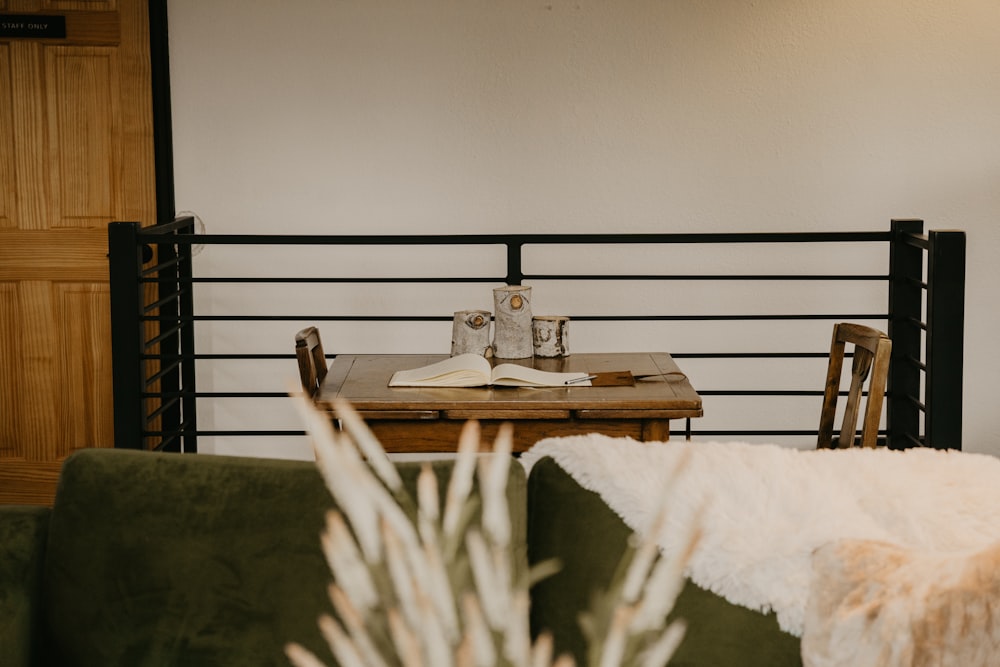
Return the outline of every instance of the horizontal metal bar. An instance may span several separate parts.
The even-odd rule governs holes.
[[[229,284],[383,284],[410,284],[473,283],[504,283],[504,276],[488,276],[466,277],[460,277],[196,277],[171,279],[173,282],[191,284],[198,283]],[[149,279],[141,282],[156,283],[156,279]]]
[[[164,401],[162,405],[147,416],[146,421],[147,424],[153,421],[161,415],[179,402],[179,397],[174,397],[174,398]]]
[[[771,390],[747,390],[727,389],[705,390],[700,389],[696,392],[701,396],[807,396],[824,396],[824,390],[783,390],[779,389]],[[848,390],[843,390],[838,393],[838,396],[845,397],[849,395]],[[863,390],[861,396],[867,396],[868,392]],[[885,391],[885,396],[887,397],[891,394]]]
[[[365,321],[379,322],[384,321],[414,322],[419,321],[453,321],[453,315],[427,316],[359,315],[311,315],[302,314],[298,315],[191,315],[170,317],[168,321],[175,321],[183,323],[205,321],[232,321],[236,322],[249,321],[354,321],[360,322]],[[142,321],[159,321],[155,317],[143,317]]]
[[[374,246],[405,245],[433,246],[438,245],[542,245],[622,244],[725,243],[813,243],[836,242],[890,242],[892,237],[890,232],[846,232],[777,232],[645,234],[509,234],[395,235],[315,235],[177,234],[171,236],[169,242],[178,244],[263,245],[370,245]],[[140,229],[136,235],[138,241],[164,242],[154,226]]]
[[[170,293],[156,301],[149,303],[143,308],[142,313],[145,315],[156,312],[165,305],[172,302],[176,302],[181,297],[181,292],[175,291]],[[166,319],[171,319],[167,315]],[[163,294],[162,290],[159,294]]]
[[[145,386],[148,387],[160,380],[172,371],[180,366],[180,360],[176,360],[171,363],[162,365],[159,371],[146,379]]]
[[[289,396],[288,392],[204,392],[179,390],[181,391],[155,392],[144,392],[140,395],[144,398],[181,398],[185,397],[198,398],[286,398]]]
[[[678,358],[682,357],[687,358],[829,358],[829,352],[824,351],[822,352],[735,352],[713,353],[698,353],[670,352],[671,358]],[[852,351],[845,351],[844,358],[851,358],[856,354]]]
[[[691,429],[691,436],[723,437],[748,436],[807,436],[818,437],[818,430],[697,430]],[[685,431],[680,431],[677,433],[685,433]],[[671,431],[672,436],[675,432]]]
[[[907,356],[899,357],[899,361],[905,362],[907,365],[918,368],[920,370],[926,372],[926,365],[920,360],[916,358],[911,355],[905,355]]]
[[[671,357],[675,359],[824,359],[829,357],[829,352],[728,352],[722,353],[700,352],[671,352]],[[294,359],[296,355],[289,353],[208,353],[168,354],[144,354],[139,357],[144,360],[184,361],[189,360],[283,360]],[[331,353],[325,355],[325,359],[332,360],[339,355]],[[852,352],[846,352],[845,359],[853,356]],[[920,362],[916,362],[916,366],[923,367]]]
[[[754,314],[718,315],[568,315],[572,321],[610,321],[614,322],[641,321],[772,321],[864,319],[869,320],[885,320],[889,317],[887,313],[829,313],[825,314]],[[386,321],[409,322],[453,321],[453,315],[428,316],[360,315],[196,315],[171,317],[169,321],[232,321],[236,322],[251,321],[331,321],[382,322]],[[143,321],[157,321],[154,317],[142,317]]]
[[[152,437],[161,437],[182,435],[187,436],[295,436],[304,436],[308,434],[304,431],[298,430],[248,430],[244,431],[238,430],[177,430],[175,431],[144,431],[144,435]]]
[[[180,259],[176,257],[174,258],[157,264],[150,267],[146,267],[139,273],[142,278],[152,275],[157,275],[166,268],[176,266],[180,263]],[[140,282],[152,282],[148,280],[144,280]]]
[[[825,393],[821,390],[746,390],[726,389],[706,390],[698,389],[697,392],[700,396],[799,396],[821,396]],[[845,391],[839,395],[848,395]]]
[[[750,352],[698,353],[670,352],[670,356],[675,359],[754,359],[759,358],[763,359],[800,358],[827,358],[830,352],[803,352],[799,353],[781,352]]]
[[[266,391],[250,392],[242,391],[222,392],[218,391],[202,392],[179,390],[181,391],[168,391],[142,392],[142,398],[168,398],[183,397],[206,398],[286,398],[289,393],[281,391]],[[786,396],[821,396],[825,393],[821,390],[804,390],[790,389],[758,390],[724,389],[705,390],[699,389],[698,394],[702,396],[771,396],[775,397]],[[848,396],[848,391],[840,391],[839,396]],[[867,391],[863,391],[861,396],[868,396]],[[887,391],[886,396],[890,396]]]
[[[916,287],[923,290],[927,290],[927,283],[921,280],[916,279],[911,277],[906,277],[903,282],[908,285]]]
[[[925,331],[927,326],[925,322],[914,317],[905,317],[901,318],[897,318],[896,321],[902,323],[908,324],[919,328]]]
[[[817,274],[813,275],[767,274],[551,274],[536,273],[523,275],[523,280],[600,281],[736,281],[743,282],[766,281],[829,281],[833,282],[848,281],[888,281],[890,277],[886,274]],[[172,279],[173,282],[192,284],[196,283],[229,284],[419,284],[504,283],[504,276],[487,276],[425,277],[419,276],[397,277],[233,277],[197,277]],[[141,282],[156,283],[158,279],[148,279]]]
[[[714,437],[725,436],[729,437],[740,436],[818,436],[818,430],[697,430],[691,429],[691,436],[707,436]],[[687,432],[683,430],[676,431],[671,430],[671,435],[676,434],[683,434]],[[882,430],[877,432],[881,435],[886,435],[886,431]],[[840,433],[835,431],[833,435],[836,436]],[[859,430],[856,434],[860,434]]]
[[[161,439],[162,440],[157,445],[151,450],[155,452],[160,452],[164,451],[173,443],[179,440],[182,434],[174,434],[169,437]]]
[[[929,238],[927,234],[905,233],[901,235],[901,241],[907,245],[918,247],[924,250],[928,250],[930,246]]]
[[[178,217],[169,222],[159,223],[155,225],[139,228],[138,236],[153,236],[158,242],[162,242],[159,238],[175,232],[178,230],[186,228],[194,229],[194,220],[193,216]]]
[[[802,275],[780,274],[524,274],[523,280],[602,280],[617,281],[640,280],[687,281],[748,281],[790,281],[888,281],[891,277],[887,274],[806,274]]]
[[[671,357],[675,359],[786,359],[813,358],[825,358],[829,357],[829,352],[743,352],[707,353],[695,352],[690,353],[680,352],[670,352]],[[147,360],[274,360],[294,359],[296,355],[289,353],[212,353],[168,354],[143,354],[140,358]],[[336,353],[325,354],[326,359],[331,360],[337,357]],[[852,357],[853,353],[847,352],[844,357]]]
[[[181,332],[184,327],[182,323],[164,330],[161,328],[161,334],[146,341],[145,344],[145,349],[148,349],[162,342],[175,334]],[[139,317],[140,321],[161,321],[159,318]],[[180,321],[181,318],[177,317],[171,317],[166,321]]]
[[[258,360],[281,359],[295,359],[297,355],[289,353],[186,353],[184,354],[179,353],[175,354],[143,354],[140,358],[146,360],[178,360],[182,361],[187,360]],[[326,354],[325,359],[334,359],[336,354]]]

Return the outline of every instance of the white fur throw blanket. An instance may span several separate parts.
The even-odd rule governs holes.
[[[683,449],[692,450],[688,468],[675,480],[669,503],[671,527],[660,541],[665,552],[674,548],[669,535],[683,535],[699,508],[705,506],[701,521],[703,537],[687,569],[690,580],[736,604],[764,612],[775,611],[781,629],[801,637],[812,576],[812,556],[817,547],[846,538],[881,541],[920,553],[957,554],[980,550],[1000,541],[1000,459],[985,455],[924,449],[897,451],[864,449],[803,451],[771,445],[730,442],[689,442],[647,443],[595,435],[543,439],[520,458],[526,467],[549,455],[584,487],[599,494],[632,530],[641,531]]]

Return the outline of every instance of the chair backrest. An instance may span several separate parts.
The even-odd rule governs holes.
[[[327,374],[328,368],[318,328],[311,326],[298,332],[295,336],[295,348],[301,382],[304,391],[311,397],[315,395]]]
[[[817,444],[818,448],[834,448],[832,437],[846,344],[854,344],[854,353],[851,371],[851,382],[841,428],[836,446],[843,448],[854,446],[859,410],[864,382],[868,378],[868,395],[862,427],[860,445],[867,448],[876,446],[891,353],[891,340],[881,331],[865,326],[849,323],[837,323],[834,327]]]

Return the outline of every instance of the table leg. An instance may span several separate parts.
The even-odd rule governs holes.
[[[664,442],[669,440],[670,434],[670,419],[648,419],[642,421],[642,431],[641,440],[647,442],[660,441]]]

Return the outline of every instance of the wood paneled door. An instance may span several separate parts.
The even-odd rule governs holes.
[[[113,446],[110,321],[107,251],[107,223],[115,219],[154,223],[156,209],[147,0],[0,0],[0,21],[8,23],[0,36],[0,503],[51,503],[61,460],[79,448]],[[10,26],[30,16],[65,18],[65,37],[15,35]]]

